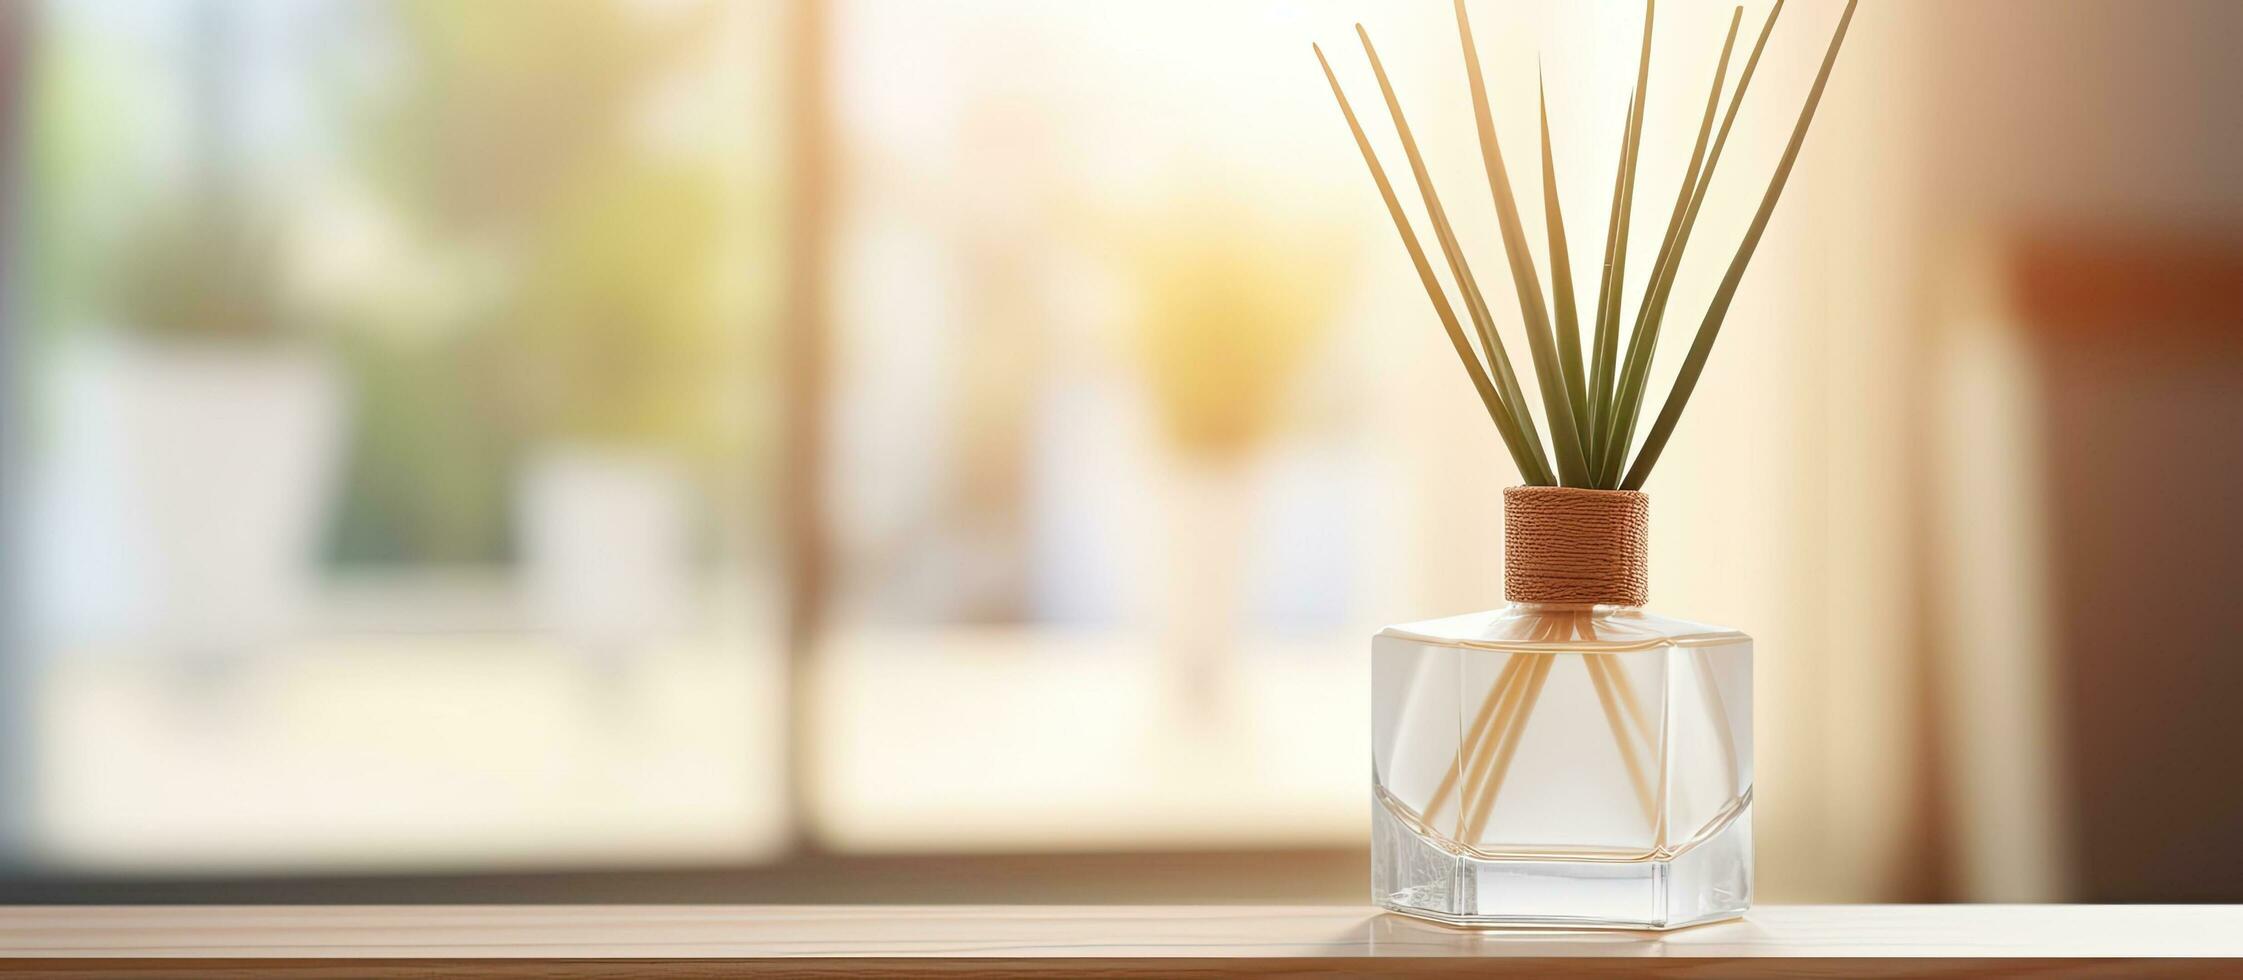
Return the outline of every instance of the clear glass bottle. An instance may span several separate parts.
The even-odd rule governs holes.
[[[1752,651],[1750,638],[1737,631],[1660,617],[1634,604],[1516,601],[1501,610],[1388,627],[1373,640],[1373,899],[1387,909],[1461,925],[1523,925],[1660,929],[1737,916],[1750,906],[1752,882]],[[1515,560],[1507,548],[1507,592],[1517,599]],[[1516,538],[1521,521],[1513,515],[1506,534]]]

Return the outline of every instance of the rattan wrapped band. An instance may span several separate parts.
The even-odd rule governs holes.
[[[1634,491],[1520,485],[1504,490],[1505,536],[1505,596],[1513,602],[1643,605],[1648,601],[1647,552],[1649,495]]]

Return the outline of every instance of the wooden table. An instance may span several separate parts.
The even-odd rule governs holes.
[[[1667,933],[1458,930],[1354,907],[372,906],[224,907],[0,907],[0,971],[55,976],[400,977],[711,977],[754,974],[1018,975],[1054,971],[1080,976],[1188,976],[1232,972],[1300,975],[1426,973],[1600,976],[1800,975],[1867,976],[1973,975],[2198,976],[2243,975],[2243,906],[1795,906],[1758,908],[1745,919]]]

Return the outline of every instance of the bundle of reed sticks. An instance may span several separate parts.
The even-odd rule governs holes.
[[[1483,835],[1533,709],[1559,655],[1552,653],[1512,654],[1483,699],[1446,773],[1418,818],[1430,828],[1453,796],[1460,801],[1456,826],[1461,840],[1476,841]],[[1605,656],[1583,655],[1582,660],[1609,725],[1635,797],[1655,835],[1663,837],[1662,812],[1656,801],[1661,794],[1652,781],[1658,771],[1643,760],[1655,753],[1657,735],[1642,704],[1620,667]],[[1594,628],[1588,610],[1575,610],[1542,619],[1533,630],[1536,641],[1594,640]]]

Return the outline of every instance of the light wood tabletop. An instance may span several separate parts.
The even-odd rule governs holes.
[[[1849,975],[2232,975],[2242,971],[2243,906],[1780,906],[1755,909],[1747,918],[1666,933],[1460,930],[1356,907],[1161,906],[312,906],[22,907],[0,907],[0,971],[49,975],[372,977],[488,976],[567,977],[894,974],[1015,975],[1057,970],[1076,975],[1507,973],[1519,975]]]

